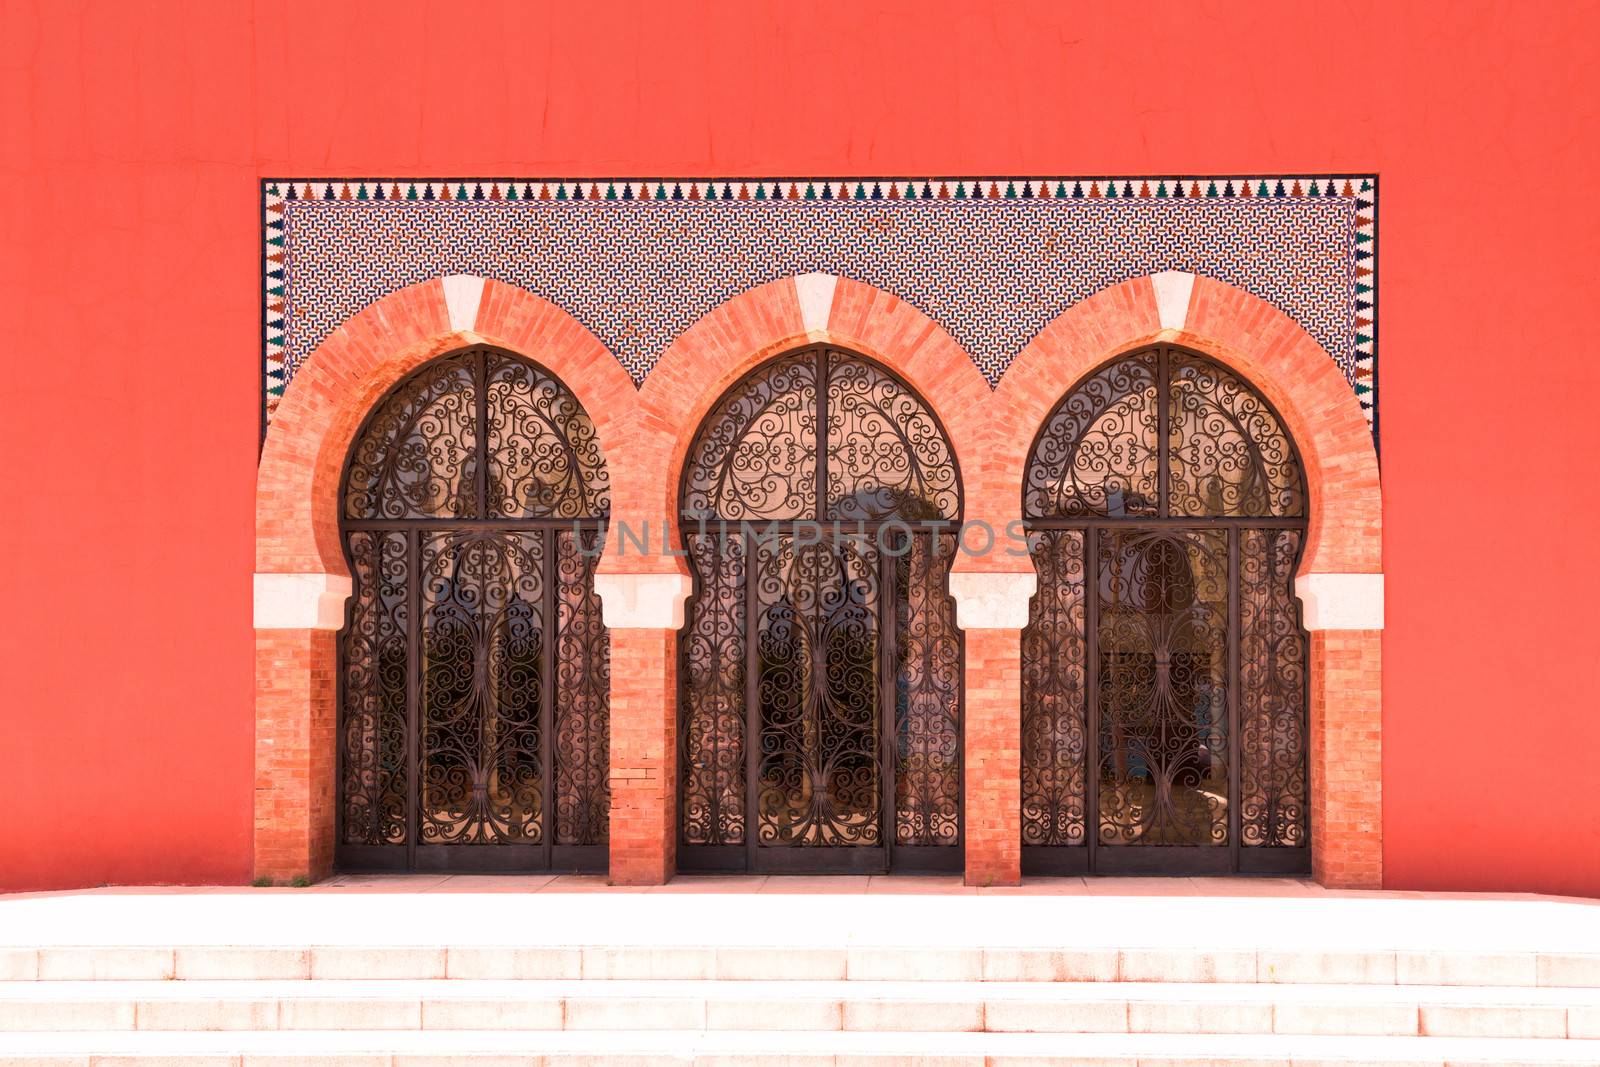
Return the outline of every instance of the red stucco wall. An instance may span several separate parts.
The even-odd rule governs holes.
[[[1351,171],[1381,172],[1382,398],[1388,627],[1384,637],[1385,876],[1392,887],[1600,891],[1600,721],[1588,679],[1597,665],[1599,574],[1590,557],[1600,506],[1584,469],[1600,455],[1593,266],[1600,248],[1600,80],[1585,44],[1600,35],[1594,4],[1353,4],[1265,14],[1233,4],[1134,5],[846,4],[801,23],[787,5],[486,5],[454,15],[434,4],[258,3],[0,4],[0,359],[0,455],[6,459],[0,530],[0,889],[150,881],[243,881],[250,863],[253,701],[250,613],[259,359],[257,179],[264,174],[504,175]]]

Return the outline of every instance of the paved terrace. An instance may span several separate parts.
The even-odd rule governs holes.
[[[1600,900],[1543,896],[1331,891],[1293,879],[1033,879],[1020,888],[966,888],[954,877],[681,877],[666,886],[645,889],[609,887],[600,876],[486,876],[384,875],[340,877],[310,888],[130,887],[0,896],[0,947],[70,946],[555,945],[691,946],[696,945],[1125,948],[1185,948],[1575,954],[1600,954]]]

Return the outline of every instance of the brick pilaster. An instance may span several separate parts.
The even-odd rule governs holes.
[[[610,748],[611,813],[610,818],[610,882],[617,885],[660,885],[670,880],[676,869],[677,695],[677,632],[670,629],[614,628],[610,632],[611,647]]]
[[[334,846],[335,774],[336,633],[325,629],[265,629],[255,631],[256,749],[254,796],[254,876],[286,881],[300,876],[315,882],[331,873]]]
[[[965,632],[964,795],[965,882],[969,885],[1020,885],[1021,878],[1020,767],[1021,668],[1020,661],[1020,629],[970,629]]]
[[[1313,876],[1325,887],[1350,889],[1379,888],[1383,885],[1381,702],[1381,630],[1323,630],[1311,632],[1311,670],[1310,743]]]

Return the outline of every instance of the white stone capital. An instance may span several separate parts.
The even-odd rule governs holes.
[[[1037,589],[1037,578],[1034,572],[1011,573],[952,572],[949,577],[949,591],[956,602],[958,627],[964,630],[979,629],[1023,629],[1029,622],[1029,602]]]
[[[1299,576],[1296,580],[1296,592],[1302,603],[1303,623],[1307,631],[1338,630],[1381,630],[1384,626],[1384,576],[1380,573],[1314,573]]]
[[[1162,329],[1182,330],[1186,327],[1189,305],[1195,281],[1195,274],[1179,271],[1165,271],[1150,276],[1154,287],[1160,324]]]
[[[451,330],[466,331],[475,329],[479,309],[486,280],[479,276],[459,274],[444,277],[442,281]]]
[[[353,590],[350,577],[319,573],[255,573],[254,578],[254,628],[259,629],[299,629],[338,630],[343,626],[345,602]]]
[[[838,279],[834,276],[819,272],[811,272],[795,278],[803,325],[808,332],[827,330]]]
[[[600,573],[594,576],[595,591],[602,601],[602,617],[607,628],[679,630],[684,620],[684,604],[692,589],[692,580],[688,575],[664,573],[626,574]]]

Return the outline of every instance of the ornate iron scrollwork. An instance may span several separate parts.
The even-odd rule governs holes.
[[[877,551],[862,542],[798,545],[795,538],[779,537],[756,544],[756,654],[759,667],[756,686],[760,710],[757,775],[757,839],[760,844],[824,846],[878,844],[881,832],[878,659],[880,598]]]
[[[745,582],[745,544],[742,539],[709,534],[687,536],[687,547],[697,581],[696,592],[687,610],[687,627],[683,638],[685,673],[682,714],[684,733],[681,808],[682,840],[686,845],[739,845],[745,842],[745,733],[747,641]]]
[[[1156,531],[1114,529],[1099,537],[1098,685],[1100,720],[1097,752],[1100,836],[1102,844],[1193,845],[1224,844],[1228,838],[1227,532],[1214,531]]]
[[[779,359],[735,387],[720,403],[702,427],[690,454],[681,496],[683,512],[692,516],[712,516],[729,522],[809,518],[815,516],[819,499],[817,485],[817,360],[804,355]]]
[[[486,358],[489,514],[496,517],[577,519],[604,515],[609,509],[609,478],[593,424],[573,394],[561,382],[525,360],[490,353]]]
[[[351,519],[379,519],[462,518],[478,514],[477,481],[479,446],[477,417],[481,357],[466,353],[433,361],[400,385],[368,419],[353,448],[346,474],[343,515]]]
[[[895,726],[896,844],[904,846],[942,846],[957,843],[960,831],[960,804],[962,643],[948,589],[948,572],[957,550],[955,534],[904,539],[905,553],[895,558],[897,618],[895,628],[896,699]]]
[[[917,395],[885,369],[848,352],[813,347],[770,361],[732,387],[708,415],[690,451],[681,489],[685,541],[696,580],[683,638],[681,841],[686,849],[738,846],[748,859],[752,850],[951,849],[960,843],[960,638],[945,585],[955,537],[922,525],[924,520],[960,521],[960,483],[952,452],[937,419]],[[881,537],[891,524],[895,530],[892,549]]]
[[[919,398],[898,381],[865,360],[836,358],[829,366],[828,383],[826,518],[850,521],[941,519],[953,521],[959,517],[960,497],[956,467],[947,441],[937,422]]]
[[[1282,423],[1265,399],[1231,372],[1213,362],[1175,350],[1170,353],[1168,436],[1169,463],[1168,512],[1173,516],[1232,517],[1298,517],[1304,515],[1305,488],[1298,458]]]
[[[544,830],[541,711],[545,636],[549,628],[543,609],[546,572],[541,535],[474,530],[424,534],[421,539],[422,603],[419,784],[421,842],[431,844],[511,842],[540,843]]]
[[[1252,386],[1219,364],[1184,350],[1161,347],[1123,357],[1087,376],[1051,413],[1033,447],[1024,481],[1023,504],[1040,583],[1024,633],[1023,842],[1059,857],[1076,848],[1091,858],[1070,869],[1117,870],[1119,849],[1167,846],[1166,860],[1127,861],[1137,870],[1258,869],[1249,851],[1306,847],[1306,636],[1301,627],[1291,584],[1304,539],[1307,492],[1299,458],[1278,414]],[[1217,847],[1233,849],[1226,869],[1198,854]]]
[[[609,644],[593,579],[603,545],[603,529],[556,530],[556,598],[557,616],[552,747],[555,843],[561,845],[599,845],[607,841],[609,824]]]
[[[1023,711],[1021,729],[1022,759],[1022,843],[1035,847],[1083,844],[1085,832],[1085,763],[1087,751],[1084,548],[1084,532],[1079,530],[1050,530],[1034,534],[1032,557],[1037,570],[1037,592],[1030,604],[1029,624],[1022,636]]]
[[[1024,483],[1024,514],[1030,517],[1055,517],[1155,515],[1158,511],[1159,427],[1158,367],[1155,352],[1122,359],[1098,370],[1070,392],[1050,415],[1034,447]]]
[[[342,814],[345,841],[358,845],[403,844],[407,829],[409,783],[406,736],[408,687],[408,642],[410,609],[407,537],[394,532],[352,531],[345,538],[356,591],[341,646],[344,667],[341,738],[344,763]]]
[[[1304,531],[1296,529],[1262,530],[1242,530],[1239,556],[1240,654],[1240,797],[1242,840],[1244,845],[1299,847],[1307,845],[1307,647],[1292,589],[1295,567],[1301,552]]]
[[[347,866],[411,867],[419,848],[446,849],[429,867],[549,867],[554,846],[581,849],[605,843],[608,817],[608,643],[592,581],[609,500],[608,479],[593,425],[569,389],[533,363],[493,348],[473,348],[432,361],[405,380],[377,406],[358,433],[346,470],[342,514],[354,585],[349,620],[341,638],[340,863]],[[486,859],[485,846],[513,846],[504,860]]]

